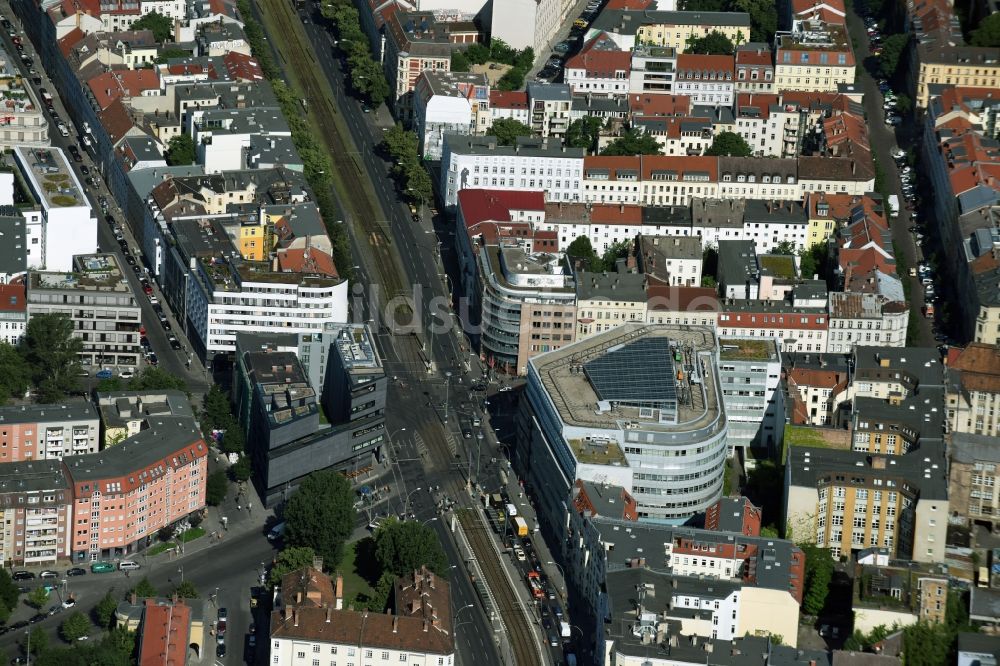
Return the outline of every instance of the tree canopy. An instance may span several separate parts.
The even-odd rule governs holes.
[[[104,629],[109,628],[114,617],[119,602],[113,597],[109,590],[93,609],[94,618],[98,626]]]
[[[518,120],[511,118],[499,118],[494,121],[487,134],[496,136],[499,145],[511,146],[516,143],[516,138],[520,136],[529,136],[533,135],[533,129]]]
[[[903,56],[907,48],[910,37],[910,33],[898,33],[886,36],[882,44],[882,53],[878,56],[879,60],[879,68],[881,75],[885,78],[890,79],[894,77],[898,69]]]
[[[189,165],[195,163],[196,159],[196,149],[194,141],[190,134],[185,132],[174,136],[169,140],[167,152],[165,157],[167,162],[170,166],[185,165]]]
[[[6,404],[13,396],[21,397],[30,385],[31,374],[28,366],[17,348],[6,342],[0,341],[0,404]]]
[[[213,472],[209,475],[206,481],[206,503],[210,506],[218,506],[227,498],[229,486],[225,471],[220,469]]]
[[[76,641],[81,637],[85,636],[90,632],[91,622],[83,612],[75,611],[61,623],[59,631],[61,637],[66,641],[71,643]]]
[[[714,30],[704,36],[700,37],[693,37],[689,39],[685,48],[684,52],[694,54],[733,55],[735,51],[735,47],[732,41],[726,35],[716,30]]]
[[[183,580],[175,587],[174,592],[178,597],[186,599],[195,599],[199,598],[199,592],[193,582],[189,580]]]
[[[309,547],[302,547],[290,546],[283,549],[278,555],[269,573],[269,583],[273,586],[279,585],[283,577],[289,573],[303,568],[312,566],[314,560],[315,554],[314,550]]]
[[[711,156],[734,156],[747,157],[752,154],[752,149],[742,136],[733,132],[723,131],[714,136],[712,145],[707,149],[705,154]]]
[[[570,122],[564,140],[567,146],[582,148],[590,152],[595,152],[600,132],[604,126],[604,122],[602,118],[591,116],[587,116]]]
[[[287,501],[284,512],[286,525],[285,538],[289,545],[310,547],[331,566],[340,561],[345,541],[353,530],[356,517],[354,506],[354,495],[349,482],[338,472],[331,470],[321,470],[308,475]]]
[[[1000,47],[1000,13],[993,13],[988,16],[978,23],[978,27],[971,32],[970,39],[971,46],[986,47]]]
[[[129,390],[137,391],[140,390],[150,390],[154,391],[165,390],[177,390],[186,392],[187,386],[184,380],[158,367],[149,366],[144,368],[135,376],[129,382]]]
[[[834,569],[834,564],[830,549],[821,548],[809,543],[803,543],[798,545],[802,550],[806,558],[805,569],[805,588],[802,606],[804,612],[811,615],[817,615],[824,609]]]
[[[470,67],[470,62],[466,55],[460,50],[453,51],[451,56],[450,71],[455,72],[468,72]]]
[[[143,577],[139,582],[128,594],[135,594],[140,599],[150,598],[158,596],[158,592],[146,577]]]
[[[81,339],[73,337],[73,322],[67,315],[53,313],[44,313],[31,316],[21,341],[20,352],[27,366],[33,384],[36,388],[38,402],[51,403],[61,401],[69,393],[79,391],[79,373],[80,369],[79,356],[83,343]]]
[[[240,455],[238,460],[230,467],[229,471],[234,481],[239,482],[244,482],[250,479],[252,472],[252,463],[250,457],[246,455]]]
[[[152,31],[155,40],[160,43],[173,39],[174,31],[174,22],[172,18],[163,15],[155,11],[146,14],[132,24],[130,29],[135,31],[148,29]]]
[[[662,154],[662,148],[656,138],[650,134],[632,128],[627,130],[619,137],[610,142],[601,153],[602,155],[613,156],[656,155]]]
[[[416,521],[407,521],[389,520],[381,525],[375,533],[375,552],[383,573],[390,572],[397,577],[418,569],[423,566],[442,576],[447,570],[447,559],[436,532],[429,526]]]

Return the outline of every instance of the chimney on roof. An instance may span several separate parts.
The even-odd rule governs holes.
[[[325,617],[325,623],[330,623],[331,621],[332,616],[333,608],[329,606],[327,606],[325,610],[326,610]]]
[[[428,620],[425,619],[423,622],[423,629],[424,633],[427,633],[429,629],[430,624]]]
[[[335,605],[337,610],[341,610],[343,607],[343,576],[338,573],[336,578],[335,587]]]
[[[293,626],[298,626],[299,612],[297,607],[296,607],[292,609],[292,616]]]

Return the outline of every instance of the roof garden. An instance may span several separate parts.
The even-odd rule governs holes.
[[[588,464],[626,466],[627,461],[621,449],[616,442],[609,440],[592,440],[570,439],[569,443],[577,460],[581,463]]]
[[[759,256],[759,262],[762,269],[774,277],[789,279],[793,279],[796,275],[794,258],[789,255],[783,255],[770,254]]]
[[[775,357],[774,344],[764,340],[720,339],[720,360],[769,360]]]

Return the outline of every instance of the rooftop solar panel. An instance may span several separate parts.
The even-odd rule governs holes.
[[[675,378],[674,364],[670,348],[670,339],[662,337],[646,337],[612,348],[602,356],[584,364],[584,371],[600,400],[639,405],[650,405],[664,403],[676,403]]]

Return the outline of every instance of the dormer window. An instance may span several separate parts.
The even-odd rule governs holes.
[[[746,176],[741,174],[737,176],[737,182],[741,183],[745,182],[746,178]]]
[[[755,175],[750,175],[747,177],[747,181],[750,183],[754,183],[755,181]]]
[[[764,175],[762,178],[762,182],[766,184],[771,182],[771,177],[768,175]]]

